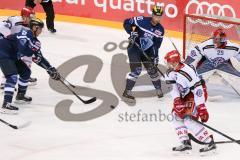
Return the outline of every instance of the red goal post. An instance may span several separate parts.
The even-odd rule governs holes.
[[[240,19],[235,18],[210,15],[199,15],[185,14],[184,18],[183,35],[183,58],[185,59],[192,47],[210,38],[211,38],[212,34],[216,29],[221,28],[224,30],[227,35],[227,38],[232,42],[240,44]]]

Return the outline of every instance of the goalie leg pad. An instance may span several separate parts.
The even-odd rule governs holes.
[[[239,96],[240,94],[240,77],[237,76],[226,72],[221,71],[217,71],[217,72],[223,79],[226,84],[227,81],[228,85],[229,85],[236,91]]]

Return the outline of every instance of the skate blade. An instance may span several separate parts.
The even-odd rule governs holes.
[[[192,155],[192,150],[187,150],[183,151],[173,151],[175,156],[179,156]]]
[[[213,149],[208,151],[202,152],[200,152],[200,156],[203,157],[216,155],[217,154],[217,150],[215,149]]]
[[[28,102],[21,100],[15,100],[14,103],[17,104],[30,104],[31,102],[32,101]]]
[[[133,100],[128,98],[122,97],[122,99],[124,102],[131,103],[136,103],[136,100]]]
[[[28,86],[33,86],[37,85],[37,82],[28,82]]]
[[[19,113],[18,112],[17,110],[11,110],[0,108],[0,113],[5,114],[11,115],[15,115]]]

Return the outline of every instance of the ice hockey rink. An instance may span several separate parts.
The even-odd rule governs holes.
[[[101,100],[98,100],[94,103],[86,105],[82,103],[73,95],[60,93],[52,89],[49,85],[49,78],[47,72],[34,64],[32,70],[32,75],[38,79],[38,85],[29,87],[28,94],[33,97],[32,103],[25,105],[19,105],[20,111],[18,115],[12,115],[12,116],[0,114],[0,118],[10,123],[16,124],[20,124],[31,121],[30,125],[21,129],[15,130],[0,122],[0,160],[105,160],[187,160],[214,160],[239,159],[240,149],[240,145],[235,143],[225,144],[219,144],[215,154],[207,155],[202,155],[197,152],[202,146],[193,142],[193,150],[191,154],[187,155],[181,155],[171,152],[173,146],[180,145],[171,122],[167,120],[145,121],[141,115],[159,114],[160,110],[162,114],[169,115],[171,111],[171,100],[169,94],[160,100],[155,97],[137,98],[137,104],[134,106],[129,106],[122,101],[116,92],[112,76],[114,73],[119,71],[115,68],[125,68],[115,61],[122,57],[126,56],[126,50],[120,44],[129,37],[123,30],[94,26],[61,22],[56,23],[57,34],[50,34],[46,29],[40,37],[42,44],[42,51],[46,58],[51,62],[53,66],[58,67],[75,57],[82,56],[88,56],[87,60],[94,63],[96,58],[102,62],[102,66],[97,77],[88,81],[83,81],[87,66],[83,66],[76,69],[65,78],[74,84],[111,93],[117,99],[114,100],[116,107],[103,116],[86,121],[65,121],[56,116],[56,105],[61,101],[65,99],[73,100],[70,110],[73,114],[86,113],[96,108],[101,104]],[[206,105],[210,114],[210,118],[207,124],[236,139],[240,139],[240,97],[229,87],[220,82],[216,84],[209,85],[209,91],[211,96],[224,96],[216,101],[208,101]],[[160,57],[173,48],[169,40],[165,38],[160,51]],[[134,118],[131,120],[122,118],[126,113],[134,115],[141,114],[139,119]],[[215,137],[215,141],[224,140],[228,140],[216,133],[211,132]],[[173,40],[181,51],[181,40],[177,39]],[[139,90],[147,90],[152,87],[146,86],[135,88]],[[108,46],[108,50],[104,49],[110,41],[112,45]],[[1,92],[0,100],[2,101],[3,95]],[[79,95],[85,99],[90,97]],[[164,63],[161,59],[160,63]]]

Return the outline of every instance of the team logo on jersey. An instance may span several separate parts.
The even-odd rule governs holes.
[[[27,41],[27,39],[20,39],[20,41],[19,41],[21,45],[23,45],[24,46]]]
[[[195,50],[191,50],[190,54],[191,56],[192,57],[198,56],[197,55]]]
[[[214,67],[216,67],[226,61],[225,60],[225,59],[221,57],[218,57],[210,59]]]
[[[157,31],[156,29],[154,33],[159,36],[163,35],[162,34],[162,32],[158,30]]]
[[[196,94],[198,97],[202,97],[203,93],[204,92],[200,89],[198,89],[196,93]]]

